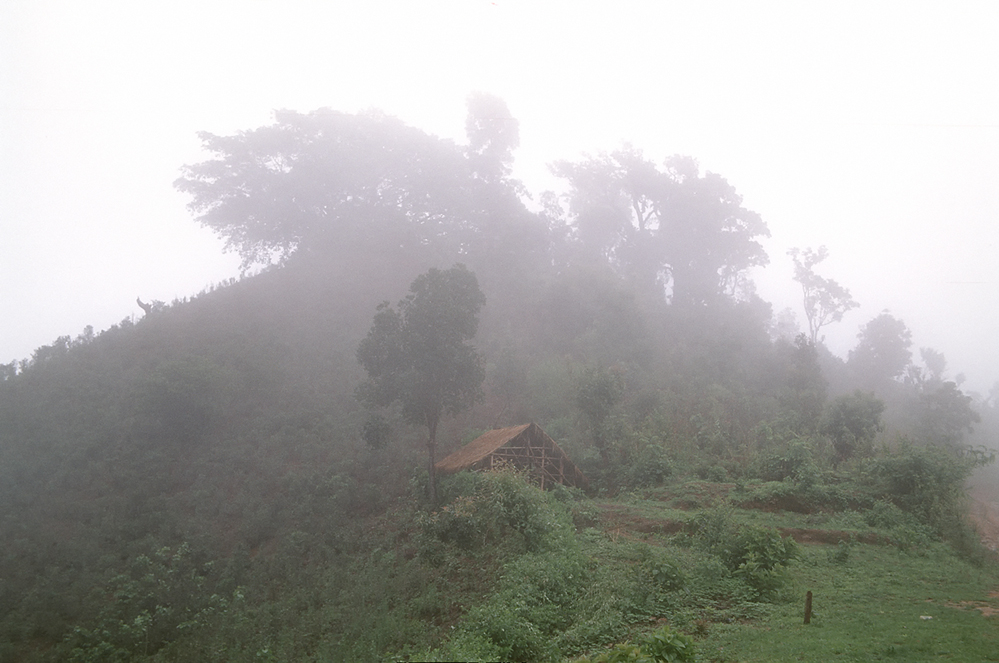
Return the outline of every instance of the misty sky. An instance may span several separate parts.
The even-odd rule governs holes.
[[[846,285],[862,306],[825,334],[831,350],[845,357],[860,326],[887,308],[911,328],[915,344],[945,352],[951,376],[963,371],[969,389],[985,391],[999,376],[999,118],[999,2],[542,2],[523,1],[385,2],[153,2],[0,2],[0,363],[22,358],[61,335],[77,336],[88,323],[98,331],[140,311],[134,297],[171,301],[238,274],[238,259],[190,219],[185,198],[171,188],[181,165],[202,160],[196,132],[230,133],[267,124],[274,108],[308,111],[323,106],[351,112],[375,106],[431,133],[462,140],[466,94],[476,90],[498,94],[522,124],[515,174],[535,193],[556,186],[545,164],[632,143],[656,161],[680,152],[727,178],[770,226],[770,267],[755,274],[760,293],[778,311],[790,305],[804,324],[786,250],[826,244],[832,256],[817,271]]]

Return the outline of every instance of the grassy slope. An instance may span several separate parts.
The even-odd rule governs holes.
[[[892,545],[852,542],[841,545],[807,543],[812,540],[831,540],[843,533],[856,539],[891,538],[893,533],[865,527],[847,514],[824,514],[808,516],[786,512],[770,513],[735,509],[730,514],[740,522],[765,524],[793,532],[804,541],[802,557],[790,566],[792,582],[776,606],[758,611],[712,610],[681,616],[674,626],[686,632],[698,632],[699,660],[716,662],[932,660],[973,661],[999,660],[999,569],[994,562],[976,565],[957,557],[947,545],[937,543],[905,550]],[[600,563],[618,564],[621,546],[638,542],[666,548],[673,556],[683,549],[675,546],[684,536],[677,525],[693,520],[702,508],[680,510],[671,507],[725,491],[701,481],[660,492],[652,492],[622,500],[593,502],[606,541],[587,547]],[[802,624],[805,591],[814,592],[812,624]]]
[[[893,547],[858,544],[852,547],[845,563],[832,562],[834,546],[806,545],[804,556],[792,570],[798,601],[782,604],[766,618],[756,623],[716,624],[701,645],[702,656],[709,661],[867,661],[886,660],[914,661],[935,660],[970,661],[999,660],[999,617],[985,616],[976,607],[999,609],[999,600],[993,594],[999,583],[995,570],[978,569],[954,557],[945,547],[936,547],[922,555],[903,552]],[[810,626],[802,623],[804,591],[813,591],[813,617]]]

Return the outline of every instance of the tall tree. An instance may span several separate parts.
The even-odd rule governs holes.
[[[701,177],[697,162],[691,158],[674,156],[666,161],[666,170],[673,186],[670,202],[664,205],[663,233],[667,260],[672,278],[673,302],[684,304],[703,305],[720,296],[737,294],[744,285],[744,273],[748,268],[767,265],[770,259],[756,237],[770,237],[769,230],[760,215],[742,206],[742,198],[725,178],[709,171]]]
[[[478,92],[470,95],[467,100],[466,133],[469,142],[467,152],[470,164],[475,175],[483,181],[493,183],[509,178],[512,170],[513,152],[519,145],[519,123],[511,114],[505,102],[497,96]]]
[[[915,386],[920,390],[925,390],[942,384],[947,362],[943,353],[930,348],[920,348],[920,354],[925,368],[912,364],[906,367],[906,381]],[[958,386],[962,380],[956,380]]]
[[[884,311],[861,328],[858,334],[858,345],[849,353],[848,365],[865,385],[870,388],[879,388],[902,376],[911,361],[911,333],[904,322]]]
[[[622,396],[623,389],[619,375],[607,369],[590,367],[583,372],[576,386],[575,403],[582,413],[595,446],[598,450],[605,465],[610,462],[607,420]]]
[[[387,255],[398,264],[458,228],[465,217],[469,172],[462,149],[376,111],[353,115],[322,108],[309,114],[278,110],[272,124],[226,137],[200,132],[203,147],[213,158],[184,168],[174,187],[193,196],[189,206],[199,222],[226,240],[227,249],[239,252],[245,267],[285,259],[296,252],[314,250],[346,259],[358,254]]]
[[[928,442],[945,446],[955,449],[959,448],[966,434],[974,432],[974,424],[981,422],[981,416],[972,408],[972,398],[964,394],[952,380],[940,383],[929,384],[919,393],[917,402],[919,431],[917,436]]]
[[[368,373],[368,380],[361,384],[357,392],[359,399],[372,406],[385,406],[399,401],[405,419],[412,424],[425,425],[428,430],[427,448],[431,500],[437,501],[435,458],[438,425],[443,415],[454,415],[482,399],[481,385],[485,377],[482,358],[468,342],[477,334],[478,314],[485,301],[474,274],[459,263],[447,270],[432,269],[416,278],[410,288],[410,294],[394,308],[386,301],[379,306],[368,334],[361,342],[357,351],[358,360]]]
[[[815,431],[825,403],[828,385],[822,371],[816,346],[810,342],[804,333],[799,333],[791,344],[784,340],[778,341],[776,347],[782,354],[786,353],[783,386],[778,393],[781,403],[788,411],[793,430],[801,435]]]
[[[569,209],[584,256],[603,259],[646,291],[657,291],[660,297],[669,293],[673,304],[703,305],[719,297],[735,294],[747,268],[768,264],[768,257],[756,238],[770,233],[759,215],[742,207],[742,199],[725,179],[711,172],[703,176],[695,159],[673,156],[658,167],[638,150],[626,145],[622,149],[577,163],[557,162],[551,167],[555,174],[567,180],[572,188]]]
[[[489,313],[501,320],[516,315],[540,288],[545,276],[551,269],[551,238],[548,223],[525,206],[525,187],[512,176],[513,152],[519,144],[519,126],[502,99],[483,93],[474,93],[467,100],[466,134],[468,143],[465,149],[470,177],[469,187],[471,207],[465,221],[461,248],[463,261],[475,271],[483,288],[491,293]]]
[[[846,312],[860,305],[852,299],[850,291],[833,280],[822,277],[815,273],[814,266],[829,257],[825,246],[821,246],[816,252],[811,249],[791,249],[788,253],[794,263],[794,278],[802,287],[804,309],[809,328],[809,340],[813,345],[819,342],[818,334],[820,329],[830,324],[841,321]]]

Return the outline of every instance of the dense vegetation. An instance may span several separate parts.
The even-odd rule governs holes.
[[[889,550],[965,568],[988,569],[988,559],[965,520],[964,481],[992,457],[985,448],[999,424],[996,401],[964,395],[939,352],[924,347],[916,365],[906,325],[886,312],[864,326],[846,362],[829,354],[817,332],[853,302],[843,287],[814,273],[823,251],[796,253],[809,328],[804,334],[755,295],[745,271],[768,261],[759,241],[768,229],[724,179],[679,156],[657,165],[632,148],[552,167],[566,182],[566,194],[530,196],[511,174],[518,127],[498,99],[476,95],[469,103],[468,145],[454,145],[375,113],[277,113],[275,124],[229,137],[202,136],[213,159],[187,167],[177,186],[192,195],[192,211],[238,250],[255,274],[152,310],[139,320],[56,340],[0,373],[0,661],[293,660],[689,660],[714,627],[776,615],[799,590],[794,573],[816,554],[781,533],[782,522],[758,522],[744,513],[781,512],[830,519],[841,534],[826,561],[845,565],[865,537]],[[463,356],[480,382],[436,409],[440,423],[401,396],[405,379],[373,397],[379,355],[378,320],[399,334],[420,287],[443,273],[473,274],[484,297],[473,351]],[[493,426],[537,421],[588,474],[593,492],[539,491],[515,471],[448,477],[434,497],[426,464],[427,430],[446,453]],[[405,340],[398,351],[419,352],[419,341]]]

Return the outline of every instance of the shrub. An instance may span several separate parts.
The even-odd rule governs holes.
[[[935,538],[934,530],[913,514],[904,511],[893,503],[886,500],[878,500],[871,508],[864,511],[862,515],[866,524],[888,531],[888,535],[892,544],[902,550],[924,550]]]
[[[834,549],[828,550],[828,559],[831,564],[839,565],[843,565],[848,562],[853,543],[852,539],[850,542],[841,540]]]
[[[652,616],[658,616],[666,613],[670,605],[671,595],[683,589],[686,584],[686,577],[675,564],[657,549],[645,545],[641,552],[641,561],[634,569],[635,593],[635,608],[639,611]]]
[[[732,521],[729,511],[715,510],[700,515],[695,521],[697,536],[703,548],[718,557],[727,570],[745,582],[761,597],[772,597],[786,582],[786,565],[799,555],[799,547],[793,539],[782,537],[777,529],[756,525],[737,525]]]
[[[649,443],[643,446],[632,458],[626,473],[627,484],[631,487],[647,487],[660,485],[673,473],[673,468],[664,448],[660,445]]]
[[[695,471],[696,476],[702,480],[709,481],[716,483],[720,483],[725,482],[728,478],[728,473],[724,466],[718,465],[708,465],[704,464],[697,467]]]
[[[442,486],[442,493],[451,500],[438,510],[420,517],[422,534],[421,551],[432,555],[439,543],[451,545],[467,551],[481,549],[485,545],[498,544],[515,552],[531,552],[558,548],[573,536],[571,522],[565,507],[557,497],[547,494],[529,482],[524,474],[511,469],[504,469],[483,473],[460,473],[450,482]]]
[[[964,482],[975,468],[975,459],[967,456],[960,456],[952,451],[935,446],[917,447],[904,442],[894,453],[873,460],[868,466],[869,476],[876,494],[919,519],[921,523],[928,525],[941,537],[954,538],[959,536],[963,521]]]
[[[788,478],[808,486],[814,484],[818,477],[818,469],[814,461],[812,449],[806,440],[798,439],[760,453],[752,466],[759,478],[765,481],[783,481]]]
[[[667,625],[640,639],[637,644],[626,643],[616,644],[608,651],[593,656],[576,659],[576,663],[682,663],[695,660],[695,650],[693,640],[688,636],[672,632]]]
[[[456,645],[470,649],[468,645],[473,643],[478,652],[486,655],[486,660],[498,660],[519,663],[529,663],[554,660],[559,655],[552,639],[527,618],[523,611],[524,606],[511,605],[498,601],[489,601],[484,605],[474,608],[467,613],[463,622],[463,627],[456,639]]]

